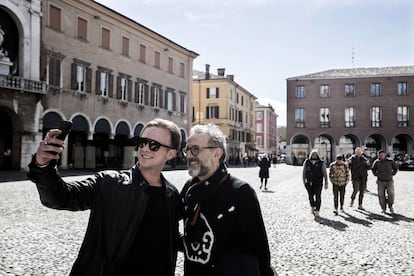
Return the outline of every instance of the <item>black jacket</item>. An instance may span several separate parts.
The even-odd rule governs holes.
[[[184,219],[185,275],[193,276],[214,275],[235,275],[228,272],[230,260],[233,252],[240,252],[257,257],[260,275],[274,275],[270,263],[270,254],[267,236],[258,200],[254,191],[247,183],[229,174],[223,164],[212,177],[203,182],[199,182],[198,178],[187,181],[181,193],[184,200],[186,209]]]
[[[77,258],[72,268],[71,275],[116,275],[120,265],[129,251],[141,222],[147,205],[148,196],[145,191],[148,184],[142,176],[137,165],[129,170],[119,171],[108,170],[97,173],[93,176],[81,181],[65,182],[59,174],[56,168],[56,162],[52,162],[46,168],[40,168],[34,164],[34,158],[29,165],[30,170],[28,177],[36,184],[42,204],[48,207],[61,210],[80,211],[90,209],[90,218],[84,239]],[[179,242],[178,222],[180,218],[181,205],[178,190],[161,175],[163,185],[166,185],[166,192],[170,230],[170,275],[174,275],[177,253]]]

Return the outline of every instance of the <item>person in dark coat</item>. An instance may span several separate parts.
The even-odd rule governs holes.
[[[130,169],[121,171],[105,170],[83,180],[67,182],[60,175],[56,166],[59,155],[64,149],[64,141],[55,138],[61,131],[57,129],[50,130],[44,140],[40,142],[38,149],[29,166],[30,171],[28,177],[36,184],[42,204],[52,209],[75,211],[90,210],[89,222],[84,239],[77,258],[69,275],[95,275],[99,276],[126,275],[159,275],[174,276],[177,252],[182,243],[178,228],[183,210],[178,190],[164,178],[161,172],[167,160],[174,158],[181,145],[181,132],[177,125],[170,121],[161,119],[154,119],[145,125],[136,141],[138,163]]]
[[[264,189],[267,190],[267,184],[269,176],[269,169],[271,165],[271,163],[269,159],[265,156],[263,156],[258,165],[260,168],[259,172],[259,176],[261,184],[260,185],[260,190],[263,186],[263,181],[264,183]]]
[[[181,192],[183,202],[185,206],[184,217],[184,276],[217,276],[221,275],[254,276],[271,276],[275,275],[270,263],[271,259],[268,240],[258,198],[253,188],[246,182],[230,174],[225,166],[226,146],[226,138],[216,125],[209,124],[207,125],[196,125],[191,128],[187,142],[187,146],[184,150],[188,164],[188,172],[191,177],[185,184]]]
[[[328,178],[326,170],[326,166],[324,161],[320,159],[318,151],[314,149],[309,155],[309,158],[306,159],[303,164],[303,182],[308,193],[309,200],[311,208],[311,212],[313,213],[315,217],[319,217],[319,213],[321,205],[321,194],[323,186],[323,182],[325,179],[325,189],[329,188],[328,187]]]

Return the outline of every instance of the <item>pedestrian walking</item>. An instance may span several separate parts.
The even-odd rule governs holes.
[[[277,168],[276,167],[278,161],[278,157],[275,153],[272,157],[272,160],[273,168]]]
[[[271,167],[271,163],[267,156],[263,156],[259,162],[258,165],[260,168],[259,172],[260,184],[261,182],[259,189],[262,189],[263,185],[263,181],[264,183],[264,190],[267,190],[267,186],[269,175],[269,168]]]
[[[64,147],[64,142],[54,137],[59,134],[60,130],[50,130],[40,145],[29,166],[30,171],[28,176],[36,185],[43,205],[54,209],[76,211],[90,210],[89,224],[80,251],[71,271],[71,275],[174,275],[178,247],[180,240],[178,225],[182,208],[179,193],[175,187],[165,179],[161,172],[167,160],[171,160],[175,156],[181,145],[181,138],[180,129],[171,121],[160,119],[154,119],[144,126],[137,141],[137,151],[138,163],[129,170],[118,171],[110,170],[98,172],[93,176],[80,181],[68,182],[61,178],[56,165],[60,153]],[[49,152],[55,151],[56,155]]]
[[[328,178],[326,170],[326,166],[324,161],[320,159],[318,151],[314,149],[309,155],[309,158],[306,159],[303,164],[303,182],[307,191],[311,208],[311,212],[316,216],[314,217],[319,217],[319,215],[321,204],[321,195],[323,183],[325,179],[325,189],[329,188],[328,187]]]
[[[334,214],[338,216],[338,199],[340,204],[340,211],[344,213],[344,204],[345,190],[346,186],[349,181],[349,169],[347,165],[343,160],[343,155],[337,155],[335,161],[329,165],[329,178],[332,184],[334,199]]]
[[[393,177],[398,171],[397,167],[394,161],[390,158],[386,157],[385,151],[381,150],[378,153],[377,158],[374,162],[372,166],[372,172],[377,178],[378,193],[379,203],[381,207],[383,213],[386,213],[387,203],[391,214],[394,214],[394,210],[393,206],[395,198],[394,182]]]
[[[188,173],[193,177],[186,182],[181,192],[185,206],[184,219],[184,247],[185,251],[184,276],[236,275],[261,276],[275,275],[270,265],[270,251],[266,232],[259,203],[254,189],[246,182],[230,174],[224,164],[226,153],[226,138],[216,125],[196,125],[191,128],[187,142],[187,146],[184,150],[188,164]]]
[[[357,147],[354,154],[348,159],[348,163],[351,173],[351,179],[353,186],[353,191],[351,196],[351,200],[350,207],[353,207],[355,198],[357,193],[359,193],[358,202],[358,210],[365,210],[363,207],[363,200],[364,194],[367,184],[367,180],[368,174],[367,172],[370,168],[370,161],[362,153],[361,147]]]

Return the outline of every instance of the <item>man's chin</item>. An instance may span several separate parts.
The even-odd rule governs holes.
[[[199,175],[200,171],[200,169],[198,168],[193,168],[189,167],[188,170],[189,175],[192,177],[197,177]]]

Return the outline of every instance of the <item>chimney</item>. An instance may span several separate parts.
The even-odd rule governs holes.
[[[205,78],[206,80],[210,79],[210,71],[209,73],[210,66],[211,65],[207,64],[205,66],[206,73],[205,71]]]
[[[217,70],[219,78],[220,77],[224,77],[225,73],[225,68],[218,68]]]
[[[234,81],[234,76],[232,73],[231,75],[227,75],[227,79],[228,78],[232,81]]]

